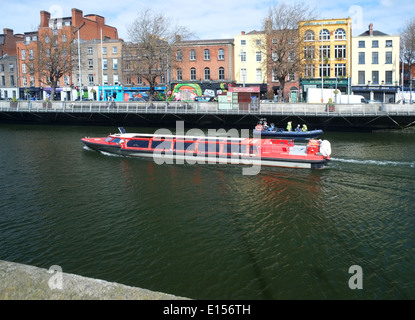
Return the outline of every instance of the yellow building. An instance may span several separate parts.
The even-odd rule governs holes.
[[[238,85],[257,85],[266,84],[267,78],[265,63],[266,55],[261,51],[265,43],[265,33],[263,32],[253,31],[248,33],[241,32],[241,34],[234,37],[234,42],[235,80]]]
[[[343,19],[330,19],[303,21],[299,23],[299,34],[302,41],[301,53],[303,56],[303,71],[301,74],[300,86],[305,93],[308,88],[321,88],[323,83],[323,88],[336,88],[345,93],[350,92],[351,84],[349,80],[351,72],[352,24],[352,18],[347,18]]]

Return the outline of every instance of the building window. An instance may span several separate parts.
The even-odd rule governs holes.
[[[25,77],[23,77],[22,81],[23,79],[23,87],[27,87],[27,78]]]
[[[204,71],[204,79],[206,80],[210,80],[210,70],[209,68],[205,68]]]
[[[182,61],[182,54],[181,50],[177,50],[176,55],[176,60],[178,61]]]
[[[307,30],[304,35],[304,41],[314,41],[315,39],[315,33],[311,30]]]
[[[94,85],[94,75],[92,74],[88,74],[88,77],[89,85],[92,86]]]
[[[365,52],[359,52],[358,58],[359,60],[358,59],[358,64],[365,64]]]
[[[93,59],[88,59],[88,68],[91,69],[93,68]]]
[[[288,81],[295,81],[295,73],[293,72],[289,72],[288,75]]]
[[[278,53],[274,51],[272,53],[272,61],[277,62],[278,60]]]
[[[246,81],[246,69],[244,68],[242,68],[240,73],[241,79],[239,80],[243,83],[247,82]]]
[[[362,85],[366,84],[365,79],[365,71],[358,71],[358,83]]]
[[[289,62],[293,62],[295,59],[295,53],[294,51],[290,51],[288,56],[288,60]]]
[[[102,54],[106,55],[107,53],[107,47],[102,47]]]
[[[309,77],[314,78],[315,76],[315,66],[312,64],[308,64],[306,65],[305,66],[304,73],[305,77]]]
[[[114,85],[118,85],[119,83],[118,74],[114,74],[113,77],[113,81]]]
[[[62,42],[67,42],[67,37],[64,33],[62,36]]]
[[[385,83],[388,84],[392,84],[393,80],[392,75],[392,71],[386,71],[385,74]]]
[[[190,59],[191,61],[195,61],[196,59],[196,55],[195,50],[191,49],[193,50],[190,50]]]
[[[225,54],[224,49],[219,49],[218,52],[218,60],[225,60]]]
[[[261,62],[262,59],[261,52],[256,52],[256,62]]]
[[[220,67],[218,71],[219,75],[219,80],[225,80],[225,71],[223,67]]]
[[[10,75],[10,86],[14,86],[15,85],[14,76],[15,75]]]
[[[392,52],[386,52],[385,55],[385,64],[392,64]]]
[[[241,51],[240,55],[241,59],[241,62],[246,62],[246,52],[242,51]]]
[[[386,47],[389,48],[393,46],[392,40],[386,40]]]
[[[4,64],[0,64],[0,72],[4,72]]]
[[[326,29],[323,29],[323,30],[319,32],[319,40],[330,40],[330,31]]]
[[[373,40],[372,43],[372,48],[379,48],[379,41],[377,40]]]
[[[115,46],[113,46],[113,54],[117,54],[118,50],[119,49]]]
[[[176,73],[177,81],[181,81],[183,80],[182,75],[182,69],[177,69]]]
[[[26,64],[24,62],[22,65],[22,73],[25,74],[26,74],[27,70],[26,68]]]
[[[358,47],[361,48],[365,48],[365,41],[359,41],[358,43]]]
[[[33,49],[30,49],[29,52],[29,60],[33,60],[34,58],[34,53]]]
[[[21,59],[24,60],[26,59],[26,52],[23,48],[23,50],[21,50]]]
[[[330,64],[323,64],[323,66],[319,65],[319,72],[320,72],[319,76],[322,77],[330,77]]]
[[[344,29],[340,28],[335,31],[335,40],[346,40],[346,31]]]
[[[307,59],[314,59],[315,55],[315,47],[313,46],[305,46],[304,49],[304,58]]]
[[[330,59],[330,45],[323,45],[325,46],[320,46],[320,51],[319,49],[320,57],[320,61],[322,58],[321,54],[323,54],[323,58],[327,58]]]
[[[340,59],[345,59],[346,57],[346,45],[336,45],[335,48],[335,58]]]
[[[69,86],[70,82],[70,77],[68,76],[64,76],[64,84],[67,86]]]
[[[127,85],[131,85],[131,78],[132,77],[128,76],[126,78],[126,83]]]
[[[379,64],[379,61],[378,52],[372,52],[372,64]]]
[[[272,82],[276,82],[280,81],[278,79],[278,70],[274,69],[272,71]]]
[[[275,45],[279,44],[278,43],[278,39],[277,38],[273,38],[272,40],[272,44]]]
[[[256,82],[262,82],[262,69],[256,69]]]
[[[210,60],[210,51],[209,49],[205,49],[204,52],[204,60]]]
[[[92,47],[88,47],[88,54],[93,54],[93,48]]]
[[[193,82],[194,81],[196,80],[196,70],[195,68],[191,68],[190,73],[190,78]]]
[[[346,76],[346,64],[336,64],[335,67],[335,76],[337,77],[341,77]]]
[[[257,39],[256,42],[256,46],[261,46],[261,39]]]
[[[107,69],[108,67],[107,59],[102,59],[103,63],[103,69]]]
[[[115,58],[113,60],[113,69],[116,70],[118,69],[118,60],[119,59]]]
[[[35,80],[34,76],[30,76],[30,85],[32,88],[35,84]]]
[[[241,40],[241,46],[245,46],[246,44],[246,40]]]
[[[5,81],[5,76],[3,76],[5,75],[1,76],[1,86],[5,87],[6,86]]]
[[[379,84],[379,71],[372,71],[372,83],[375,84]]]
[[[105,74],[103,76],[103,83],[104,85],[108,85],[108,76],[109,75]]]

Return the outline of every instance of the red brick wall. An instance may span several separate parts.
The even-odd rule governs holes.
[[[204,81],[205,73],[205,68],[210,68],[210,79],[213,81],[226,81],[228,82],[233,80],[233,45],[224,43],[212,44],[203,44],[191,43],[187,44],[181,43],[181,44],[173,48],[173,64],[172,81],[177,81],[177,70],[179,67],[182,71],[182,82],[191,81],[190,74],[191,67],[196,69],[196,80],[192,81]],[[220,67],[224,68],[225,78],[224,80],[219,80],[219,69]],[[210,60],[204,60],[204,52],[206,48],[210,51]],[[224,49],[224,59],[220,61],[218,57],[219,49]],[[177,62],[176,53],[179,49],[182,54],[182,60]],[[190,51],[195,50],[196,60],[190,60]]]

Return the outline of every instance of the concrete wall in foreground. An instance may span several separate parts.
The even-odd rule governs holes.
[[[17,263],[9,262],[0,260],[0,300],[189,300],[186,298],[178,297],[173,295],[127,286],[121,284],[83,277],[77,275],[60,272],[58,267],[56,268],[51,267],[49,270]]]

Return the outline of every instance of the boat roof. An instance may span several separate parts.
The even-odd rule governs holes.
[[[198,140],[202,139],[207,140],[224,140],[239,141],[243,141],[250,138],[238,138],[226,136],[201,136],[183,135],[161,134],[157,134],[135,133],[124,133],[122,134],[110,134],[110,136],[115,137],[131,139],[132,138],[162,138],[175,139],[194,140]]]

